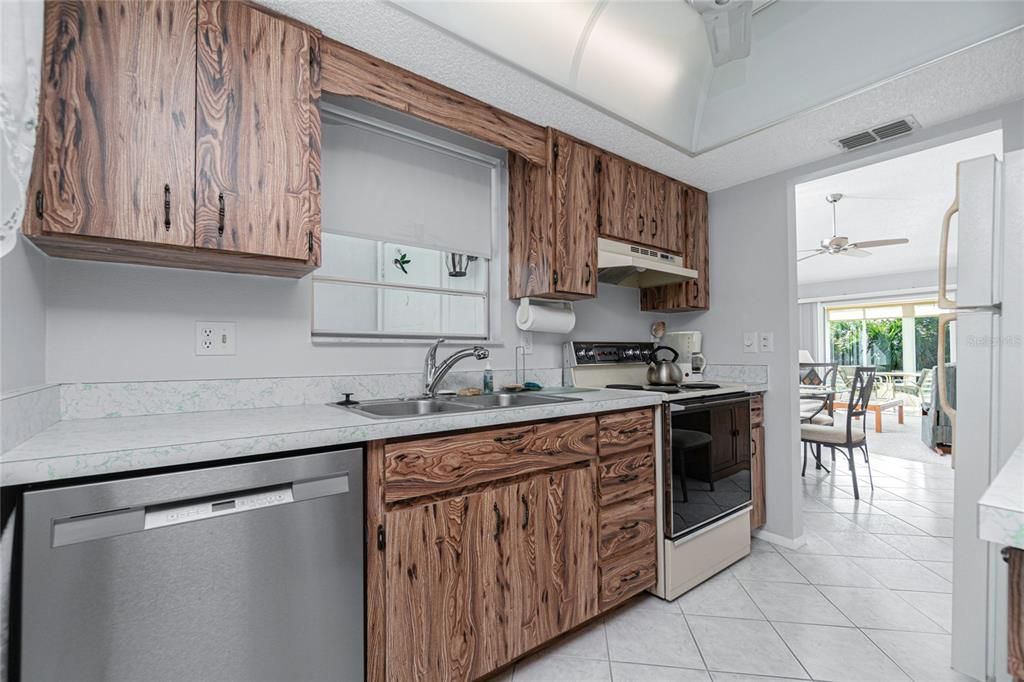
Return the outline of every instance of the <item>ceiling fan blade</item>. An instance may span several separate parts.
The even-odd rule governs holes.
[[[816,256],[821,255],[826,252],[821,250],[817,250],[816,252],[809,255],[798,258],[796,262],[800,262]]]
[[[796,251],[799,253],[805,253],[816,252],[814,253],[822,252],[822,249],[818,248],[815,248],[811,249],[803,249]]]
[[[869,248],[896,245],[908,244],[911,241],[907,238],[896,238],[894,239],[872,240],[853,243],[848,246],[856,248]]]
[[[840,255],[862,258],[872,256],[871,252],[858,248],[854,247],[852,246],[839,252]]]

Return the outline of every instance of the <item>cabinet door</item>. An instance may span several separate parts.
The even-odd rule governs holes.
[[[555,155],[554,199],[556,255],[555,285],[557,292],[593,296],[597,290],[597,218],[599,195],[596,169],[599,156],[595,149],[576,142],[564,135],[558,134],[554,137],[557,151]]]
[[[118,3],[73,1],[45,3],[44,57],[39,134],[41,184],[42,220],[38,227],[45,234],[75,234],[137,242],[193,246],[193,194],[194,190],[196,3],[176,0],[153,2],[127,0]]]
[[[708,283],[709,279],[708,218],[708,198],[705,192],[687,187],[685,199],[686,218],[685,222],[686,240],[686,259],[688,266],[698,271],[698,280],[685,284],[687,308],[695,310],[706,310],[709,305]]]
[[[751,430],[751,493],[752,503],[751,528],[760,528],[765,524],[766,516],[764,480],[765,469],[764,464],[764,451],[765,435],[763,426],[754,426]]]
[[[557,471],[541,476],[543,501],[542,510],[542,543],[539,548],[543,569],[541,573],[541,588],[547,595],[547,622],[551,635],[563,633],[597,614],[599,586],[598,563],[598,527],[596,493],[596,471],[592,465],[584,468]]]
[[[669,245],[667,222],[667,182],[665,177],[651,171],[646,171],[645,200],[648,231],[647,237],[644,243],[657,249],[666,250]]]
[[[684,256],[684,267],[691,267],[685,257],[686,251],[685,206],[685,186],[678,182],[668,181],[666,195],[665,224],[665,250]]]
[[[614,239],[633,242],[638,241],[637,234],[639,211],[637,204],[637,194],[635,166],[617,156],[604,153],[601,157],[600,188],[600,204],[599,231],[601,235]]]
[[[199,0],[196,148],[196,245],[204,248],[308,261],[319,240],[319,60],[317,37],[295,24],[260,11],[244,2]]]

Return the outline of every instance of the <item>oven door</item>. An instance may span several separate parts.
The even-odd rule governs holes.
[[[665,533],[670,539],[678,539],[751,505],[751,451],[749,394],[741,397],[714,397],[702,402],[672,403],[669,420],[670,428],[666,438],[664,471],[670,474],[666,482]]]

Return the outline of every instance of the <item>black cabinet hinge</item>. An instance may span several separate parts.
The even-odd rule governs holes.
[[[36,217],[40,219],[43,217],[43,195],[42,191],[37,191],[35,197],[35,209]]]
[[[599,158],[595,164],[595,172],[599,174],[602,172],[602,162]]]
[[[386,539],[385,530],[383,525],[378,525],[377,530],[377,549],[383,551],[386,546]]]
[[[556,160],[557,159],[559,155],[559,147],[558,143],[554,143],[552,148],[553,152],[553,156]]]
[[[556,287],[558,284],[559,279],[557,271],[553,271],[553,282]]]
[[[597,216],[597,227],[599,228],[603,226],[603,217],[600,213]]]

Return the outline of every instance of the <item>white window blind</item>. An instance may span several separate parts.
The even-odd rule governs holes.
[[[492,256],[492,226],[498,186],[497,171],[500,161],[382,125],[365,122],[343,110],[325,107],[323,114],[323,181],[322,204],[323,228],[325,232],[487,258]]]

